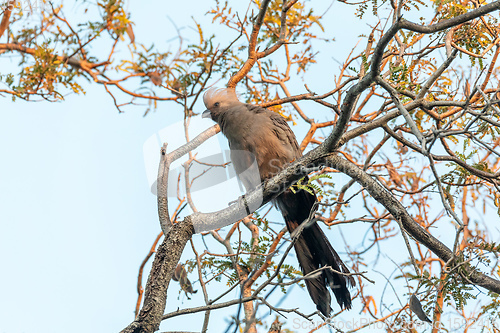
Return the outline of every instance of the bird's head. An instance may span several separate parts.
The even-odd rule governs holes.
[[[208,109],[202,113],[202,118],[210,118],[215,121],[218,122],[221,116],[232,109],[235,105],[241,104],[238,99],[234,89],[228,88],[222,88],[220,89],[212,88],[205,92],[203,99],[204,103],[207,108]]]

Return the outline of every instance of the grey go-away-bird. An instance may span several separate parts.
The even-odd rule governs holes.
[[[211,89],[206,92],[203,99],[207,109],[202,116],[206,118],[210,118],[219,124],[222,132],[229,141],[232,163],[247,191],[252,190],[257,185],[242,174],[256,162],[260,176],[260,183],[272,177],[293,160],[300,158],[302,154],[294,134],[283,117],[276,113],[255,105],[241,103],[238,99],[234,90],[227,88],[225,89]],[[338,272],[349,273],[348,269],[333,248],[317,223],[304,229],[294,245],[297,257],[304,275],[325,266],[329,266]],[[355,281],[352,276],[338,273],[325,269],[319,274],[305,280],[308,291],[318,310],[325,316],[329,316],[331,309],[331,297],[326,287],[331,288],[341,308],[351,309],[351,298],[347,285],[355,286]],[[307,220],[317,199],[315,195],[311,194],[304,190],[293,192],[289,188],[274,200],[283,216],[290,234],[302,223]],[[240,154],[245,150],[250,154]]]

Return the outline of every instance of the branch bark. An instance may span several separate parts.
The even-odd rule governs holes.
[[[264,0],[261,5],[259,12],[255,20],[249,42],[248,51],[248,59],[242,67],[236,74],[232,76],[227,85],[230,88],[234,88],[239,81],[249,72],[254,65],[258,59],[256,48],[257,44],[257,38],[262,25],[264,20],[265,14],[267,10],[270,0]]]
[[[381,71],[381,65],[385,48],[400,29],[404,29],[425,33],[437,32],[484,15],[500,8],[500,0],[465,14],[428,26],[421,26],[400,18],[389,28],[375,48],[371,61],[371,70],[356,84],[349,89],[342,105],[339,118],[331,134],[320,146],[313,150],[250,193],[245,196],[245,205],[241,199],[235,204],[218,212],[208,213],[193,213],[182,222],[170,227],[166,198],[166,181],[168,174],[168,167],[173,153],[168,157],[162,157],[162,163],[166,164],[160,168],[158,199],[160,219],[166,236],[164,241],[158,250],[147,285],[144,305],[137,319],[122,332],[152,332],[158,329],[162,318],[166,303],[166,294],[169,282],[184,247],[195,231],[209,230],[222,221],[227,224],[237,221],[248,215],[248,207],[252,207],[249,212],[254,211],[282,192],[305,174],[308,168],[328,165],[348,175],[366,189],[375,200],[385,207],[413,238],[427,247],[440,258],[451,266],[457,263],[452,250],[430,234],[417,223],[413,219],[400,202],[379,183],[354,164],[331,153],[346,141],[347,137],[368,131],[376,127],[372,122],[359,130],[344,134],[358,99],[362,92],[375,83]],[[249,43],[249,57],[241,69],[228,83],[228,87],[234,87],[248,72],[257,61],[256,42],[269,2],[264,0],[255,22]],[[500,294],[500,282],[466,265],[462,265],[470,282]],[[378,126],[401,114],[397,111],[393,111],[377,121]],[[428,103],[422,100],[417,100],[409,104],[407,109]],[[254,300],[258,297],[255,293],[237,302]],[[216,308],[216,305],[197,308],[201,311]],[[166,156],[165,147],[162,154]],[[185,154],[183,149],[179,154]]]
[[[445,262],[449,262],[453,267],[454,254],[449,248],[416,223],[400,202],[391,195],[385,188],[352,162],[342,159],[336,155],[330,155],[325,160],[326,164],[344,173],[352,178],[365,188],[376,201],[381,204],[392,214],[394,218],[400,221],[407,232],[415,239],[423,244]],[[500,293],[500,281],[492,278],[478,271],[471,267],[464,265],[465,270],[467,271],[468,279],[477,285],[485,288],[496,293]]]
[[[168,286],[181,255],[185,246],[194,233],[194,229],[191,223],[191,218],[187,217],[182,223],[175,224],[165,236],[164,240],[157,251],[148,280],[145,293],[144,304],[137,318],[127,327],[120,332],[124,333],[149,333],[158,331],[166,305]]]

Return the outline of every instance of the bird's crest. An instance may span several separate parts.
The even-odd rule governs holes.
[[[228,88],[211,88],[206,91],[203,97],[204,104],[208,107],[211,107],[215,102],[224,103],[239,102],[239,101],[234,89]]]

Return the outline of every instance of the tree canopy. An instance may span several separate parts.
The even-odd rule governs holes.
[[[449,0],[339,1],[319,10],[316,2],[291,0],[231,1],[200,2],[197,6],[205,6],[213,25],[204,25],[194,16],[189,34],[197,37],[186,42],[185,30],[177,28],[178,37],[165,49],[140,41],[134,34],[135,25],[152,23],[135,21],[124,1],[83,2],[76,7],[77,16],[61,3],[8,1],[2,5],[0,29],[0,58],[13,54],[19,57],[18,66],[0,74],[0,95],[5,98],[52,102],[63,101],[68,94],[84,94],[89,85],[98,85],[109,95],[116,112],[162,112],[175,109],[182,113],[186,144],[174,150],[166,144],[162,147],[158,186],[158,206],[161,230],[139,270],[135,319],[123,332],[154,332],[170,318],[199,312],[204,314],[200,327],[201,332],[223,330],[209,320],[213,311],[227,311],[228,331],[279,332],[282,325],[291,331],[317,331],[323,327],[350,332],[380,328],[388,331],[409,330],[426,318],[415,313],[420,303],[432,323],[431,330],[464,329],[479,325],[494,329],[500,310],[497,219],[500,214],[500,85],[497,59],[500,52],[499,1],[491,2]],[[216,168],[227,167],[199,160],[194,150],[220,131],[215,125],[193,139],[187,129],[203,108],[202,95],[211,85],[235,88],[242,101],[266,107],[282,115],[294,129],[304,156],[261,187],[263,203],[254,191],[247,198],[262,207],[248,216],[241,216],[241,201],[217,212],[199,212],[190,189]],[[350,317],[367,319],[348,328],[342,320],[346,314],[339,310],[331,318],[269,301],[272,293],[287,297],[292,286],[303,285],[303,276],[293,258],[287,258],[294,241],[268,203],[277,192],[293,187],[304,188],[303,175],[308,174],[320,200],[320,217],[327,235],[346,248],[344,256],[359,285],[352,290],[356,307]],[[360,29],[360,36],[343,47],[350,51],[340,60],[336,54],[336,38],[344,32],[325,29],[339,7],[355,8],[355,15],[345,18],[344,29]],[[167,297],[172,278],[189,297],[197,289],[205,302],[164,314]],[[182,179],[169,184],[170,164],[187,155]],[[215,223],[225,219],[233,223],[223,228],[194,234],[199,224]],[[144,264],[154,256],[145,290],[142,285]],[[168,188],[182,183],[186,191],[172,198],[167,195]],[[193,255],[179,267],[180,257],[188,242]],[[202,166],[203,172],[193,173],[192,165]],[[459,328],[444,318],[458,318]],[[300,319],[301,326],[295,327],[291,315]],[[227,297],[236,289],[240,297]]]

